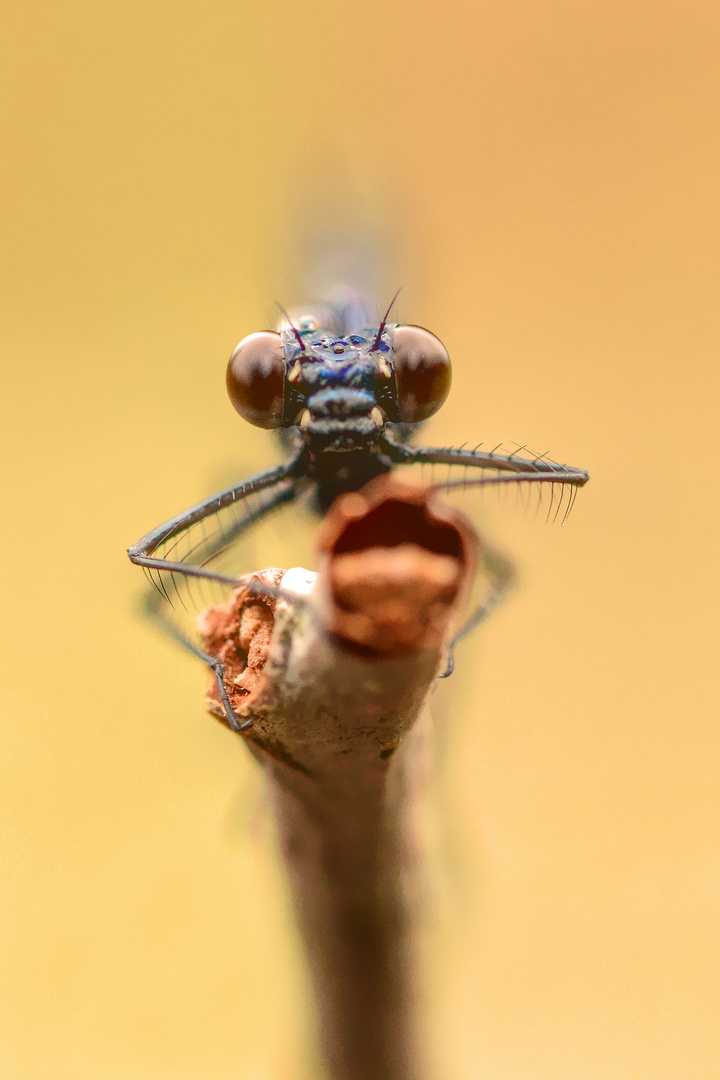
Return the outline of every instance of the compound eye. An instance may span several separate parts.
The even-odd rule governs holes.
[[[259,332],[250,335],[242,340],[235,349],[228,364],[227,373],[227,388],[230,399],[237,412],[250,423],[261,428],[275,428],[281,426],[283,421],[284,378],[284,351],[280,334],[271,332]]]
[[[397,419],[402,422],[415,423],[427,419],[439,409],[448,395],[451,383],[451,363],[447,352],[440,340],[426,330],[416,326],[397,326],[394,331],[393,345],[394,363],[398,397],[398,408]]]

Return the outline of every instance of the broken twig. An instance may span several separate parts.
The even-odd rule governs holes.
[[[242,735],[266,776],[298,921],[313,978],[321,1043],[332,1080],[415,1080],[422,1075],[414,1003],[418,881],[417,836],[413,822],[427,743],[426,700],[444,660],[444,648],[458,623],[476,567],[476,537],[464,519],[428,493],[384,477],[335,501],[320,530],[318,575],[299,569],[261,571],[258,580],[280,588],[280,600],[240,587],[228,604],[206,611],[200,621],[208,650],[222,659],[227,693],[240,720],[253,720]],[[226,718],[215,686],[208,692],[208,707],[220,720]]]

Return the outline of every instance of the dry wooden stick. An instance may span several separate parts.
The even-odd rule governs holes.
[[[265,570],[258,577],[298,596],[298,602],[276,601],[246,588],[237,590],[229,604],[206,612],[201,621],[208,650],[224,660],[226,688],[238,717],[254,721],[242,734],[264,772],[314,985],[321,1043],[332,1080],[417,1080],[422,1075],[416,1022],[414,960],[419,868],[413,816],[423,764],[425,702],[444,659],[443,648],[459,618],[475,569],[477,538],[461,516],[441,506],[427,492],[384,478],[336,501],[322,527],[319,542],[319,572]],[[208,692],[208,709],[225,720],[216,688]]]

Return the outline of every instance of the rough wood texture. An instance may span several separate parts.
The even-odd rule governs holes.
[[[321,1045],[333,1080],[417,1080],[422,1074],[415,1023],[414,960],[418,866],[413,811],[424,763],[426,700],[443,660],[443,648],[457,619],[475,569],[475,536],[462,519],[435,504],[425,492],[384,479],[337,501],[320,530],[318,577],[300,569],[262,571],[259,577],[299,597],[275,601],[239,588],[229,604],[207,612],[202,621],[208,649],[224,658],[226,686],[240,718],[254,721],[243,735],[267,779],[299,926],[304,940],[315,989]],[[210,710],[222,719],[216,690],[207,695]]]

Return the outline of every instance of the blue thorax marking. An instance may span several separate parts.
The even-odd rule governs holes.
[[[286,378],[285,414],[287,419],[294,422],[304,407],[327,409],[335,393],[334,413],[337,417],[357,415],[363,409],[368,412],[377,404],[387,413],[392,412],[395,405],[395,386],[392,371],[392,344],[395,325],[385,325],[378,347],[374,349],[378,329],[369,328],[346,336],[340,336],[315,328],[299,329],[302,347],[294,331],[287,326],[280,330],[285,356]]]

